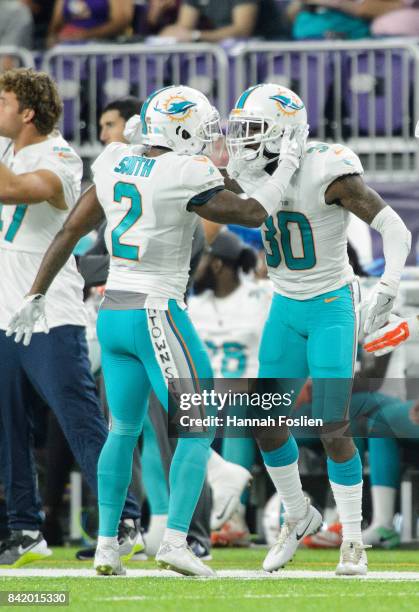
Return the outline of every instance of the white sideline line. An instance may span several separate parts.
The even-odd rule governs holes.
[[[246,570],[218,570],[216,578],[231,578],[245,580],[259,579],[263,580],[270,579],[325,579],[375,581],[419,581],[419,572],[370,571],[366,577],[336,576],[333,571],[287,570],[269,574],[261,570],[250,571]],[[0,577],[6,577],[27,578],[31,577],[48,578],[95,578],[99,579],[126,578],[162,578],[204,580],[210,580],[215,578],[187,578],[167,570],[128,569],[126,576],[112,578],[97,576],[93,569],[57,569],[51,568],[39,569],[28,567],[19,569],[6,569],[0,570]]]
[[[176,600],[217,600],[252,599],[284,599],[305,598],[309,599],[334,598],[339,597],[347,599],[350,598],[363,598],[370,597],[383,599],[383,597],[409,597],[413,595],[409,592],[387,592],[383,593],[367,592],[358,592],[354,593],[305,593],[307,594],[293,593],[261,594],[247,593],[235,595],[212,594],[198,595],[176,595]],[[173,596],[149,596],[137,595],[135,596],[119,596],[96,598],[95,601],[105,602],[114,601],[112,602],[129,601],[173,601]],[[419,597],[419,593],[413,593],[414,596]]]

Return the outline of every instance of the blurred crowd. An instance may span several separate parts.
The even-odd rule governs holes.
[[[354,39],[389,36],[419,36],[419,0],[161,0],[0,0],[1,19],[0,26],[0,46],[14,46],[33,49],[46,49],[58,44],[97,41],[130,42],[152,36],[179,42],[216,42],[227,39],[245,39],[254,38],[272,40]]]

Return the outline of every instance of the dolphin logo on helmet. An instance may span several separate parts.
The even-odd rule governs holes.
[[[278,94],[270,97],[270,99],[275,100],[284,111],[286,113],[294,114],[298,111],[302,110],[304,107],[304,103],[296,101],[297,100],[282,94]]]
[[[168,105],[168,109],[159,108],[155,105],[154,110],[165,115],[170,116],[180,115],[183,116],[191,109],[196,106],[196,103],[191,101],[185,100],[179,101],[171,101]]]
[[[148,146],[160,146],[176,152],[180,154],[195,155],[203,153],[208,145],[216,141],[222,134],[220,124],[220,117],[218,112],[203,93],[191,87],[179,85],[172,85],[151,93],[142,106],[140,118],[141,126],[141,144]]]

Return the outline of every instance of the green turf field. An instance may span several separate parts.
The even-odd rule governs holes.
[[[222,572],[241,569],[247,571],[239,578],[200,579],[165,577],[65,577],[65,571],[74,569],[83,570],[83,574],[90,574],[91,563],[77,561],[74,557],[75,548],[54,549],[54,555],[46,561],[29,565],[21,569],[22,577],[9,577],[5,571],[0,571],[0,590],[68,590],[70,594],[70,606],[62,609],[78,610],[85,612],[96,610],[105,611],[145,610],[149,612],[242,611],[274,610],[287,611],[331,611],[335,612],[356,610],[380,612],[390,610],[419,610],[419,581],[406,579],[414,573],[419,575],[419,551],[370,551],[369,558],[371,572],[380,572],[378,579],[337,579],[304,577],[300,578],[291,577],[296,570],[324,572],[335,570],[337,551],[299,551],[295,559],[280,576],[290,574],[290,578],[268,577],[262,574],[255,576],[254,571],[259,570],[265,553],[263,549],[215,550],[211,567]],[[127,563],[127,571],[155,570],[156,566],[153,561]],[[40,570],[61,570],[62,577],[51,577],[29,576]],[[29,606],[34,610],[51,610],[51,606]]]

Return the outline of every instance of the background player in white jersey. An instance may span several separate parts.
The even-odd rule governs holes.
[[[70,259],[53,283],[46,312],[51,329],[50,334],[36,333],[46,329],[42,323],[34,328],[35,333],[31,347],[17,345],[5,332],[11,317],[32,284],[43,255],[79,197],[83,162],[55,129],[62,107],[55,84],[48,75],[25,69],[15,69],[0,76],[0,352],[1,372],[0,419],[1,475],[6,489],[6,500],[11,538],[4,542],[0,550],[0,566],[18,566],[50,553],[39,529],[42,523],[41,504],[37,490],[31,445],[31,405],[37,395],[41,396],[56,415],[90,487],[97,493],[96,468],[98,457],[107,435],[106,423],[101,413],[87,355],[85,335],[85,317],[82,300],[82,280],[77,272],[74,259]],[[128,520],[122,544],[129,546],[121,552],[131,553],[130,537],[137,533],[134,522],[139,516],[139,508],[131,497],[122,516]]]
[[[232,231],[221,231],[202,259],[195,276],[194,295],[190,298],[188,308],[193,323],[207,347],[215,378],[249,379],[257,377],[259,343],[272,298],[272,287],[270,281],[256,281],[252,273],[257,264],[256,251],[241,241]],[[214,545],[243,545],[249,542],[249,533],[245,520],[245,504],[248,492],[243,492],[243,487],[250,479],[249,472],[255,461],[255,443],[253,437],[234,437],[230,435],[223,439],[221,454],[211,453],[208,465],[208,478],[213,494],[213,506],[211,515],[212,541]],[[236,381],[235,390],[240,391]],[[246,382],[242,390],[247,391]]]
[[[98,319],[98,329],[102,350],[102,364],[112,419],[112,426],[99,462],[99,535],[95,566],[100,573],[123,573],[116,544],[116,531],[124,497],[131,477],[132,452],[142,427],[151,385],[165,408],[173,387],[170,381],[183,376],[193,384],[212,375],[206,352],[184,310],[183,300],[188,276],[193,232],[200,216],[221,223],[235,222],[258,227],[276,208],[296,168],[305,145],[305,130],[297,131],[294,138],[285,139],[278,168],[267,183],[250,198],[244,200],[224,189],[224,180],[215,166],[202,153],[206,146],[219,136],[219,114],[200,92],[187,87],[174,86],[152,93],[143,105],[138,124],[142,147],[114,143],[108,146],[93,166],[95,186],[86,192],[46,253],[38,275],[21,308],[12,320],[10,331],[29,332],[42,313],[45,293],[57,273],[67,260],[78,239],[98,224],[105,214],[108,222],[106,239],[111,261],[106,293]],[[186,545],[187,531],[204,479],[211,436],[180,438],[171,467],[168,526],[157,557],[160,564],[186,574],[211,575],[212,571],[189,552]],[[271,197],[272,188],[278,197],[273,205]]]
[[[315,142],[308,145],[298,170],[285,193],[280,210],[265,222],[263,236],[269,273],[275,292],[260,348],[260,378],[305,379],[309,374],[313,379],[313,416],[323,419],[322,441],[328,456],[328,473],[343,528],[343,540],[337,574],[366,574],[367,560],[361,536],[362,470],[360,458],[351,438],[333,436],[333,428],[345,422],[347,405],[351,390],[357,333],[356,298],[353,285],[354,275],[348,260],[346,231],[350,211],[382,234],[386,265],[384,274],[366,305],[366,332],[375,329],[387,321],[398,289],[401,273],[410,249],[410,234],[401,219],[362,179],[363,170],[359,158],[348,147]],[[266,169],[271,170],[280,150],[281,136],[291,126],[306,125],[307,116],[304,104],[294,92],[273,83],[248,88],[240,97],[230,115],[227,142],[231,158],[230,171],[248,195],[270,179]],[[321,516],[303,496],[298,469],[298,449],[294,438],[284,429],[283,443],[280,447],[273,441],[259,439],[265,464],[284,504],[287,516],[278,541],[265,558],[264,569],[274,571],[291,559],[302,537],[320,528]]]

